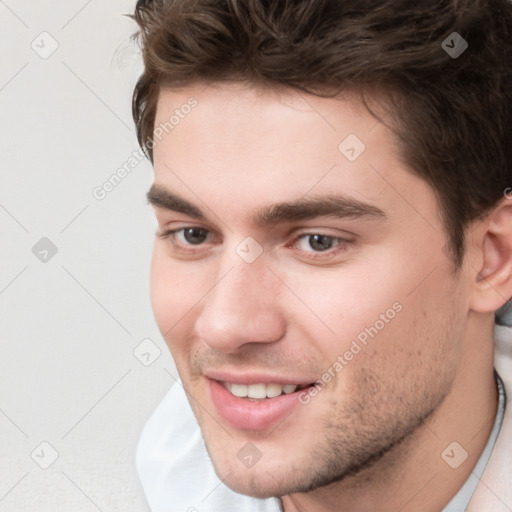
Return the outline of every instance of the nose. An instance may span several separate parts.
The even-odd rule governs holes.
[[[243,346],[250,343],[269,343],[276,342],[284,336],[286,328],[286,323],[284,314],[279,305],[279,281],[265,265],[263,261],[254,262],[250,264],[243,261],[235,261],[225,275],[219,279],[204,299],[202,308],[196,321],[196,332],[199,338],[212,349],[226,353],[236,353]]]

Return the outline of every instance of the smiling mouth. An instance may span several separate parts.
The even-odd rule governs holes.
[[[294,383],[294,378],[289,379],[285,382],[278,383],[278,377],[248,375],[217,375],[213,379],[210,371],[208,387],[211,399],[220,418],[230,426],[240,430],[261,431],[282,423],[301,403],[300,396],[314,385],[303,381]]]
[[[273,383],[267,384],[263,383],[247,384],[232,383],[222,381],[219,383],[234,396],[236,397],[253,401],[274,398],[278,397],[284,394],[290,394],[308,387],[315,384],[305,384],[301,385],[291,384],[283,384]]]

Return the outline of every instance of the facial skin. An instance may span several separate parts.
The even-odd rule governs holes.
[[[448,241],[433,190],[401,162],[398,147],[391,131],[373,118],[354,95],[326,99],[289,90],[272,90],[233,84],[220,84],[161,91],[155,125],[167,121],[174,111],[194,96],[198,106],[154,146],[155,184],[152,196],[160,233],[192,227],[200,230],[156,236],[152,264],[151,295],[156,321],[170,349],[219,478],[237,492],[258,497],[280,496],[285,510],[340,510],[355,511],[440,510],[454,495],[470,473],[487,440],[496,410],[496,392],[492,374],[492,315],[471,310],[474,284],[484,261],[475,240],[482,231],[475,230],[464,265],[458,274],[443,250]],[[334,376],[306,405],[297,404],[283,420],[266,428],[238,428],[225,419],[212,400],[209,375],[252,376],[255,382],[318,382],[329,367]],[[309,218],[270,219],[269,209],[278,204],[329,197],[351,199],[352,214],[344,217],[324,214]],[[331,369],[362,331],[374,325],[385,314],[384,326],[338,371]],[[468,459],[455,471],[441,457],[442,451],[455,440],[468,452]],[[367,148],[352,162],[337,147],[350,134],[355,134]],[[254,466],[247,468],[236,454],[250,441],[262,455]],[[194,206],[195,212],[166,197],[166,191]],[[255,256],[262,251],[251,264],[244,260],[242,249]],[[370,212],[354,208],[354,200],[370,206]],[[395,303],[395,316],[385,316]]]

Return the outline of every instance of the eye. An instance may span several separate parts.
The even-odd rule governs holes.
[[[342,259],[352,250],[357,246],[357,240],[353,237],[348,238],[312,232],[297,235],[292,243],[289,247],[293,248],[296,255],[306,260],[318,263],[333,263]]]
[[[298,244],[300,249],[309,252],[324,252],[329,250],[341,244],[346,244],[349,242],[343,238],[320,234],[303,234],[298,237]]]
[[[299,243],[300,247],[304,250],[325,251],[329,249],[333,246],[335,242],[335,238],[331,236],[324,235],[318,234],[306,234],[299,237]]]
[[[174,236],[180,241],[186,244],[194,245],[198,245],[205,242],[208,238],[209,233],[207,229],[196,227],[188,227],[173,231]]]
[[[207,229],[195,226],[188,226],[182,228],[171,230],[167,230],[160,233],[157,233],[160,238],[165,239],[170,239],[173,246],[179,247],[180,246],[196,246],[206,243],[211,237],[211,232]]]

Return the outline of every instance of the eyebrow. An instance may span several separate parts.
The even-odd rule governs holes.
[[[343,194],[317,196],[280,203],[268,206],[252,215],[252,219],[255,224],[263,226],[295,221],[313,219],[317,217],[327,216],[345,219],[357,219],[364,218],[385,219],[386,215],[383,210],[374,205]],[[184,214],[199,220],[205,220],[207,217],[200,208],[168,190],[160,186],[153,184],[147,194],[148,203],[154,206]]]
[[[148,203],[155,207],[158,207],[187,215],[194,218],[204,220],[206,217],[199,208],[175,194],[157,185],[153,184],[150,188],[146,195]]]

